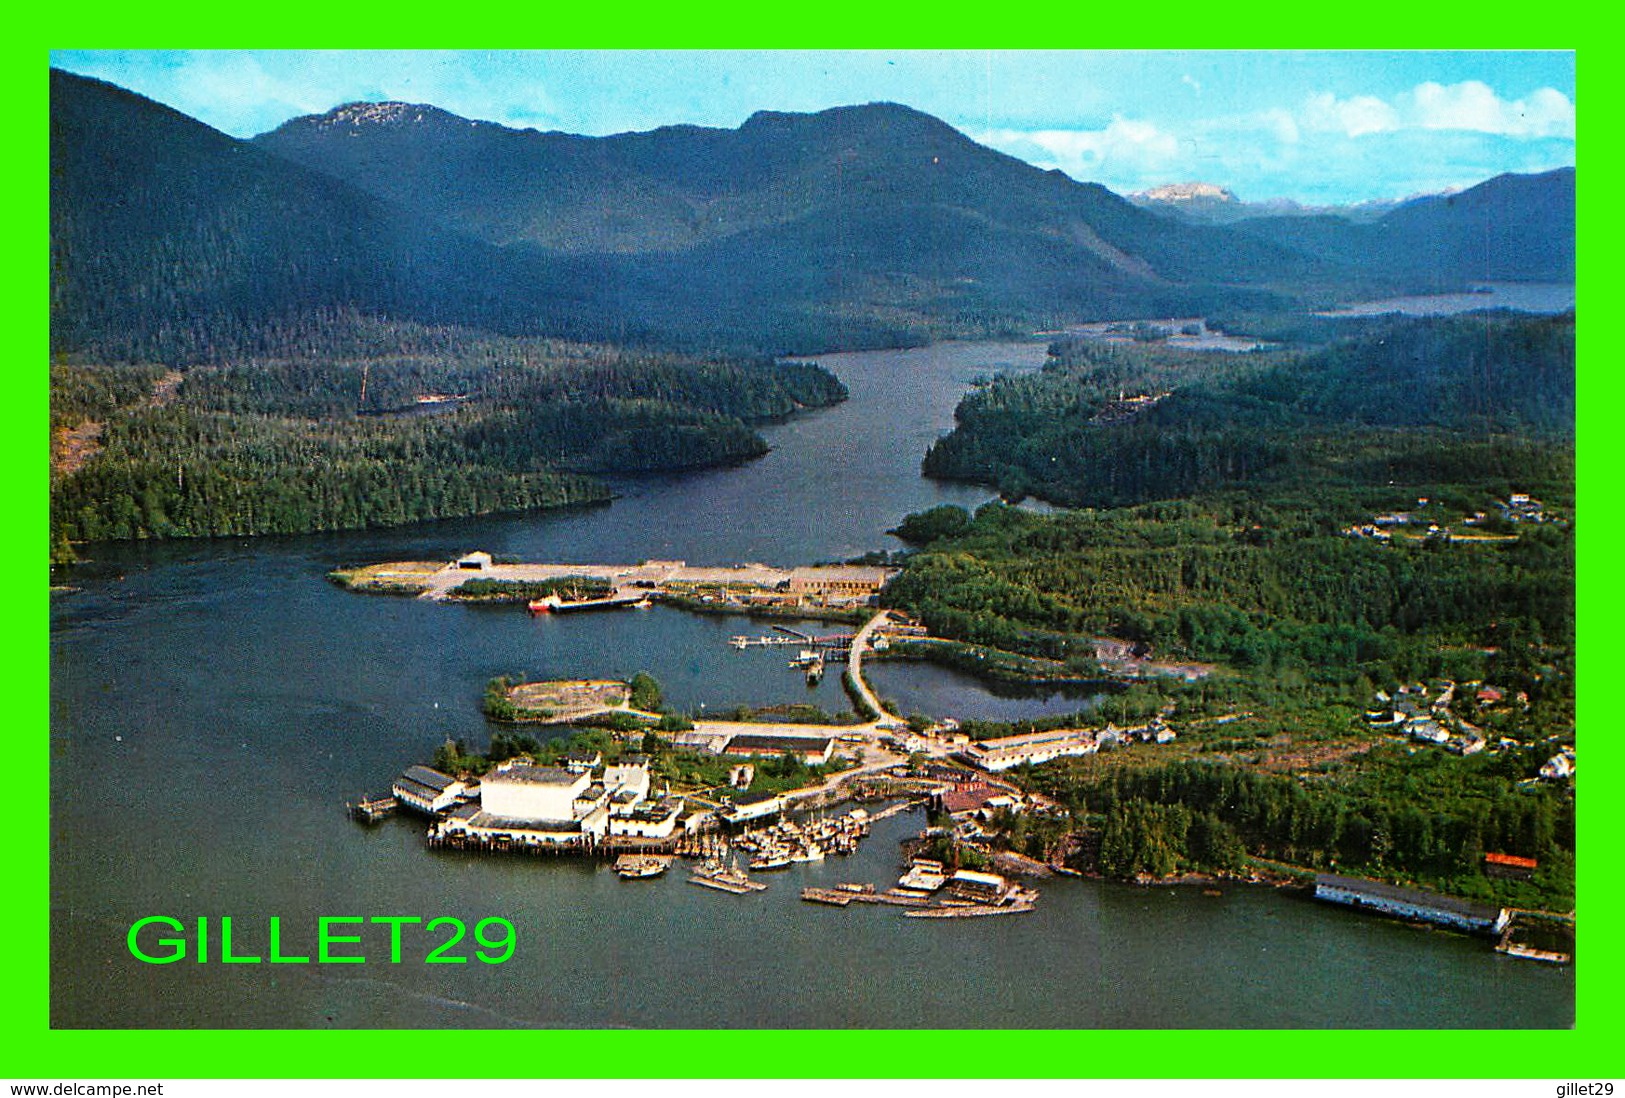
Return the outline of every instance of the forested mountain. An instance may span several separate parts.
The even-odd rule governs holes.
[[[812,366],[745,360],[721,361],[368,319],[351,312],[276,330],[281,353],[172,372],[146,366],[58,365],[53,370],[53,555],[71,560],[68,543],[95,539],[245,535],[391,526],[434,518],[521,510],[609,499],[607,487],[586,474],[666,471],[741,461],[767,451],[751,422],[841,400],[845,391],[831,374]],[[61,442],[73,437],[93,444],[70,458]]]
[[[535,263],[423,220],[412,213],[329,177],[262,152],[161,105],[103,82],[52,70],[51,136],[52,343],[55,351],[96,351],[181,362],[219,357],[253,344],[266,323],[316,310],[343,307],[426,321],[473,323],[509,329],[526,326],[537,311],[543,273]]]
[[[1572,173],[1526,184],[1504,178],[1448,199],[1413,203],[1368,226],[1314,218],[1268,219],[1214,227],[1155,215],[1105,190],[981,147],[939,120],[898,104],[871,104],[804,115],[761,112],[733,131],[684,125],[601,138],[516,130],[406,103],[350,104],[241,143],[169,109],[101,82],[53,71],[52,168],[53,347],[193,360],[252,348],[258,325],[318,308],[356,308],[375,315],[525,334],[776,352],[917,342],[950,334],[1004,333],[1067,320],[1268,309],[1296,293],[1375,292],[1432,280],[1559,277],[1573,250],[1553,241],[1572,231]]]
[[[964,246],[934,230],[932,220],[957,213],[989,224],[1023,251],[1033,235],[1061,240],[1093,276],[1188,283],[1258,282],[1289,274],[1271,266],[1289,259],[1281,251],[1224,234],[1170,227],[1097,184],[1079,183],[986,148],[929,115],[897,104],[870,104],[806,114],[758,112],[735,131],[684,125],[600,138],[521,130],[459,118],[430,106],[352,103],[319,116],[299,118],[253,140],[256,145],[503,244],[525,242],[556,251],[587,253],[671,252],[820,218],[856,217],[872,222],[906,210],[945,268]],[[905,270],[925,255],[916,241],[893,241]],[[852,233],[848,244],[871,243]]]
[[[1097,185],[1079,183],[976,144],[935,118],[893,103],[839,108],[810,115],[759,112],[735,131],[686,126],[600,138],[520,130],[462,119],[430,107],[391,103],[346,105],[323,115],[296,119],[254,140],[257,145],[497,243],[603,259],[625,299],[660,310],[654,289],[680,287],[681,308],[729,309],[743,298],[755,310],[813,311],[850,318],[894,312],[964,325],[991,316],[1166,314],[1239,299],[1265,300],[1224,287],[1282,285],[1296,279],[1328,276],[1329,265],[1222,229],[1177,224],[1147,213]]]
[[[1356,223],[1338,216],[1261,218],[1236,222],[1233,227],[1240,232],[1373,275],[1396,279],[1415,289],[1450,288],[1474,281],[1510,280],[1573,282],[1575,257],[1575,169],[1565,168],[1536,175],[1503,174],[1457,194],[1429,196],[1409,201],[1371,223]]]
[[[1072,506],[1116,506],[1253,483],[1278,490],[1326,485],[1361,486],[1396,479],[1488,480],[1557,475],[1572,460],[1575,396],[1573,317],[1472,316],[1449,318],[1386,318],[1341,323],[1347,334],[1318,349],[1231,357],[1145,346],[1123,347],[1076,339],[1056,343],[1045,369],[1033,375],[1001,378],[961,402],[954,431],[934,444],[923,464],[928,474],[994,484],[1010,496],[1033,494]]]

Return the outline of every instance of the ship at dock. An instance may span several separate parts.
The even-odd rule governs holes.
[[[670,856],[635,854],[623,854],[616,860],[614,871],[622,880],[644,879],[663,875],[670,867],[674,858]]]
[[[606,596],[574,599],[564,597],[556,593],[537,599],[530,600],[527,605],[531,614],[556,613],[623,608],[647,609],[651,604],[650,597],[646,592],[617,592]]]
[[[712,859],[693,870],[689,879],[689,883],[736,895],[765,890],[768,886],[764,883],[752,880],[747,872],[739,868],[736,863],[725,863],[718,859]]]

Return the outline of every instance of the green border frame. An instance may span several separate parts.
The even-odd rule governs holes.
[[[41,453],[48,414],[46,375],[35,355],[47,357],[48,49],[175,46],[307,47],[314,39],[338,48],[481,46],[675,48],[867,47],[948,48],[1394,48],[1575,49],[1585,94],[1586,172],[1580,194],[1580,284],[1591,303],[1620,281],[1612,265],[1617,200],[1609,202],[1616,139],[1608,124],[1615,99],[1609,71],[1618,35],[1600,6],[1535,9],[1498,0],[1427,8],[1389,1],[1355,10],[1259,0],[1173,15],[1049,0],[974,9],[917,2],[883,7],[841,0],[812,9],[765,9],[732,0],[703,7],[633,3],[607,12],[529,5],[461,12],[408,0],[373,9],[374,25],[350,23],[343,6],[297,1],[263,9],[234,9],[188,1],[158,8],[93,1],[14,21],[1,78],[21,158],[5,177],[11,261],[3,273],[23,383],[7,395],[0,454],[13,471],[5,498],[25,571],[44,548],[48,491]],[[1599,1079],[1618,1074],[1619,888],[1607,851],[1617,810],[1595,785],[1580,810],[1585,959],[1578,973],[1577,1024],[1573,1031],[730,1031],[729,1048],[751,1055],[693,1059],[696,1031],[574,1031],[558,1066],[567,1076],[965,1076],[1231,1078],[1355,1077]],[[48,1024],[49,838],[37,791],[48,766],[48,593],[25,579],[0,603],[0,661],[11,712],[13,804],[4,859],[6,879],[3,1022],[6,1074],[17,1079],[115,1078],[410,1077],[425,1060],[422,1031],[52,1031]],[[1615,588],[1609,568],[1623,523],[1610,508],[1613,400],[1621,390],[1601,334],[1581,339],[1579,438],[1585,526],[1579,541],[1583,714],[1603,729],[1607,667],[1621,647],[1614,635]],[[1620,771],[1616,734],[1605,729],[1586,739],[1587,775],[1611,788]],[[514,1058],[476,1055],[442,1060],[446,1075],[473,1078],[513,1069]],[[960,1036],[996,1038],[997,1053],[951,1052]],[[904,1054],[918,1034],[940,1053],[927,1059]],[[809,1038],[834,1037],[824,1059],[810,1054]]]

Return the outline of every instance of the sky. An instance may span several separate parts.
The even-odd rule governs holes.
[[[1222,185],[1250,202],[1287,197],[1313,206],[1396,198],[1469,186],[1502,172],[1536,172],[1575,164],[1575,59],[1570,52],[1241,52],[789,51],[687,52],[55,51],[51,64],[137,91],[237,137],[253,136],[298,115],[322,112],[343,102],[393,100],[432,104],[462,116],[516,126],[600,136],[679,123],[735,128],[757,110],[808,111],[877,100],[903,103],[937,116],[978,141],[1038,165],[1127,194],[1167,183],[1199,181]]]

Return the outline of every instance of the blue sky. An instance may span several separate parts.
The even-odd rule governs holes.
[[[635,52],[57,51],[52,64],[130,88],[240,137],[349,101],[395,99],[434,104],[457,114],[516,126],[599,135],[680,123],[734,127],[758,109],[805,111],[875,100],[902,102],[940,117],[975,139],[1039,165],[1127,193],[1164,183],[1198,180],[1221,184],[1252,201],[1281,196],[1318,204],[1403,196],[1471,185],[1503,171],[1543,171],[1574,163],[1575,62],[1572,53],[1020,52]]]

